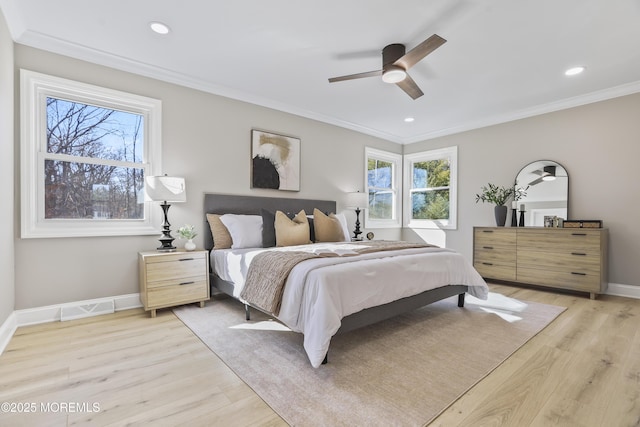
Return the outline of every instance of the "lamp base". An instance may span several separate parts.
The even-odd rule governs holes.
[[[159,240],[162,245],[156,249],[160,252],[171,252],[176,251],[176,247],[171,244],[175,239],[171,236],[170,229],[170,224],[168,221],[168,212],[170,205],[165,202],[161,204],[164,215],[164,220],[162,226],[163,230],[162,235]]]
[[[352,239],[358,241],[363,239],[358,236],[363,233],[362,232],[360,228],[360,224],[359,217],[361,210],[357,207],[355,211],[356,213],[356,219],[355,226],[354,235]]]

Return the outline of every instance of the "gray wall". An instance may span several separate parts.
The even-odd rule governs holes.
[[[16,44],[15,49],[15,70],[22,68],[160,99],[163,103],[163,173],[185,176],[187,184],[187,203],[173,205],[168,214],[173,230],[185,223],[196,224],[200,233],[195,242],[201,243],[203,228],[202,202],[204,192],[212,192],[337,200],[339,211],[344,205],[344,192],[362,189],[364,172],[364,147],[369,146],[399,153],[403,150],[400,145],[308,119],[123,72]],[[157,236],[132,237],[70,238],[54,239],[16,239],[16,284],[15,309],[21,309],[108,296],[120,295],[138,292],[137,251],[153,249],[158,246]],[[253,127],[301,137],[301,191],[297,193],[250,189],[250,132]],[[388,238],[399,238],[399,230],[386,232]],[[19,139],[17,135],[15,145],[19,148]]]
[[[14,93],[13,44],[2,11],[0,11],[0,182],[4,183],[3,195],[5,202],[0,205],[0,256],[0,326],[14,310],[14,210],[9,201],[14,198],[14,188],[12,184],[14,180],[14,147],[13,143],[14,137],[14,110],[13,97]]]
[[[490,205],[475,204],[474,195],[487,181],[508,186],[522,166],[536,159],[553,159],[564,165],[570,174],[570,214],[572,218],[603,219],[610,232],[610,283],[640,285],[640,267],[635,259],[639,253],[640,231],[630,220],[640,215],[640,203],[635,185],[632,162],[639,158],[640,94],[404,146],[304,118],[83,62],[20,45],[15,45],[15,70],[23,68],[161,99],[163,103],[163,172],[184,176],[187,180],[188,202],[171,206],[170,217],[174,229],[185,223],[196,224],[202,233],[202,193],[208,192],[333,199],[338,201],[339,211],[344,205],[344,192],[363,187],[364,146],[408,153],[454,145],[459,147],[458,230],[443,232],[403,230],[403,239],[423,238],[459,250],[471,261],[472,229],[474,225],[493,225],[493,213]],[[15,309],[20,309],[137,292],[137,252],[158,246],[156,236],[53,239],[21,239],[15,239]],[[262,128],[302,138],[302,163],[301,192],[293,193],[249,189],[250,128]],[[0,289],[0,321],[12,310],[13,264],[2,270]],[[2,129],[2,174],[13,165],[5,160],[18,156],[19,136],[15,135],[15,153],[6,141],[11,139],[11,130]],[[2,57],[1,88],[11,87],[12,78]],[[378,238],[400,238],[398,230],[374,230]],[[1,102],[2,120],[10,122],[13,106]],[[0,215],[3,224],[12,224],[12,213],[5,209]],[[4,30],[0,38],[4,52],[11,47]],[[15,233],[17,237],[19,224],[16,216]]]
[[[640,228],[633,222],[640,217],[640,191],[638,185],[638,162],[640,158],[640,93],[610,100],[418,143],[405,146],[405,153],[455,145],[459,146],[458,203],[458,230],[433,233],[445,239],[448,246],[462,252],[468,259],[472,259],[472,227],[480,225],[495,225],[492,204],[475,204],[475,194],[488,182],[506,186],[511,185],[520,169],[531,161],[545,159],[557,161],[567,169],[570,179],[569,217],[573,219],[602,219],[609,230],[609,283],[640,285]],[[404,238],[415,239],[421,236],[429,236],[429,232],[404,230]]]

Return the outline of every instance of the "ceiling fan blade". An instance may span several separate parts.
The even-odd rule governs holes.
[[[537,184],[541,182],[543,182],[543,178],[541,177],[542,178],[538,178],[528,184],[530,185],[528,186],[532,186]]]
[[[412,78],[407,74],[404,80],[395,84],[398,86],[405,92],[414,100],[420,97],[424,94],[421,89],[420,89]]]
[[[329,78],[330,83],[348,80],[350,80],[369,77],[380,76],[381,76],[383,71],[381,70],[376,70],[378,71],[373,71],[355,74],[342,76],[339,77]]]
[[[397,65],[407,70],[447,41],[445,39],[434,33],[432,36],[428,38],[408,52],[397,60],[395,61],[394,65]]]

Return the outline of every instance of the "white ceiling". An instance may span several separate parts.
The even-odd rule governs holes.
[[[327,122],[400,143],[409,143],[640,91],[640,0],[385,0],[339,1],[248,0],[240,1],[190,0],[117,0],[103,1],[71,0],[0,0],[0,5],[16,42]],[[384,83],[377,77],[328,84],[329,77],[381,69],[381,48],[390,43],[404,43],[409,50],[435,32],[449,41],[410,69],[410,74],[426,95],[414,101],[396,86]],[[165,22],[173,31],[164,37],[149,31],[151,21]],[[587,66],[585,73],[571,78],[564,76],[564,70],[575,65]],[[415,117],[414,123],[404,123],[404,117]]]

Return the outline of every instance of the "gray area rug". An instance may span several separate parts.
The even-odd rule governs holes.
[[[462,309],[457,307],[457,296],[371,326],[333,337],[329,353],[329,363],[316,369],[311,366],[302,346],[302,335],[289,331],[278,322],[253,309],[251,322],[244,321],[244,307],[238,302],[228,298],[210,300],[204,308],[185,306],[174,309],[175,314],[246,383],[289,424],[296,426],[325,426],[356,425],[379,426],[420,426],[428,423],[558,316],[565,308],[530,302],[517,301],[493,293],[489,301],[482,306],[472,297]]]

